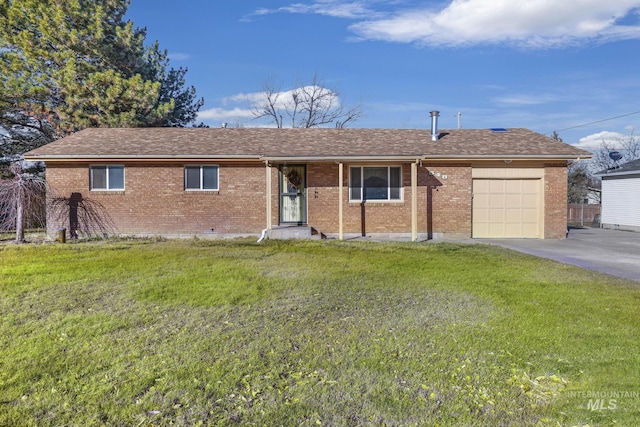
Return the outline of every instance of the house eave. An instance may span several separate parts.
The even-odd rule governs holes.
[[[98,162],[132,162],[132,161],[145,163],[162,162],[172,162],[176,161],[187,162],[196,162],[201,161],[214,162],[218,161],[231,162],[245,162],[249,161],[262,162],[261,156],[251,155],[218,155],[214,156],[206,155],[164,155],[160,156],[156,155],[76,155],[72,156],[66,155],[56,155],[34,156],[25,155],[24,159],[28,161],[41,161],[49,163],[75,163]]]
[[[597,176],[599,176],[604,179],[605,178],[613,177],[630,176],[635,175],[640,176],[640,170],[631,170],[633,171],[613,172],[609,173],[607,172],[594,174]]]
[[[335,163],[358,162],[391,162],[395,161],[406,162],[412,162],[423,158],[419,155],[401,156],[265,156],[262,160],[275,163],[292,163],[296,162],[301,163]]]
[[[423,160],[460,161],[475,161],[479,160],[490,161],[511,161],[516,160],[523,161],[521,160],[530,161],[566,161],[580,159],[586,159],[591,157],[580,156],[567,154],[568,155],[531,155],[509,154],[503,155],[426,155],[420,158]]]
[[[416,154],[408,155],[366,156],[355,155],[353,156],[264,156],[261,160],[276,163],[291,163],[295,162],[306,163],[319,163],[336,162],[340,163],[351,162],[379,162],[400,161],[404,162],[423,161],[531,161],[566,161],[580,159],[584,159],[587,157],[572,155],[438,155]]]
[[[519,155],[515,154],[495,155],[460,155],[442,154],[438,155],[420,154],[411,154],[407,155],[384,155],[310,156],[276,156],[254,155],[25,155],[24,159],[28,161],[41,161],[51,163],[119,162],[138,162],[142,163],[161,162],[248,162],[257,162],[290,163],[296,162],[303,163],[368,162],[388,162],[398,161],[402,162],[423,161],[553,161],[565,161],[588,158],[583,156],[569,155]]]

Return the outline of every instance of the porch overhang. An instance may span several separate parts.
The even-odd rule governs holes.
[[[516,161],[520,162],[524,161],[565,162],[583,160],[588,160],[592,156],[558,155],[536,155],[502,154],[462,155],[441,155],[419,154],[409,154],[407,155],[375,155],[363,156],[359,155],[349,156],[267,156],[260,157],[262,161],[267,161],[279,164],[296,163],[383,163],[396,162],[411,163],[417,161],[449,162],[452,163],[464,161],[473,162],[477,161],[490,162],[509,162]]]
[[[282,156],[270,157],[263,157],[262,160],[277,163],[344,163],[367,162],[385,163],[392,162],[414,162],[417,156],[347,156],[349,157],[341,156]]]

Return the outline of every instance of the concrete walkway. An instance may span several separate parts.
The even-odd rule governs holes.
[[[640,233],[617,230],[608,230],[596,228],[571,228],[567,239],[561,240],[517,239],[473,239],[477,242],[499,245],[510,249],[576,266],[625,278],[640,281]]]

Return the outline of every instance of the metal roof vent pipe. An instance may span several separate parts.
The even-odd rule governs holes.
[[[438,123],[439,111],[434,110],[430,112],[431,120],[431,140],[435,142],[436,141],[438,141],[439,133],[438,127]]]

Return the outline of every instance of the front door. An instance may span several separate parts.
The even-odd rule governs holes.
[[[306,169],[305,165],[284,165],[280,167],[280,177],[279,181],[280,193],[280,223],[291,223],[302,224],[306,223]]]

